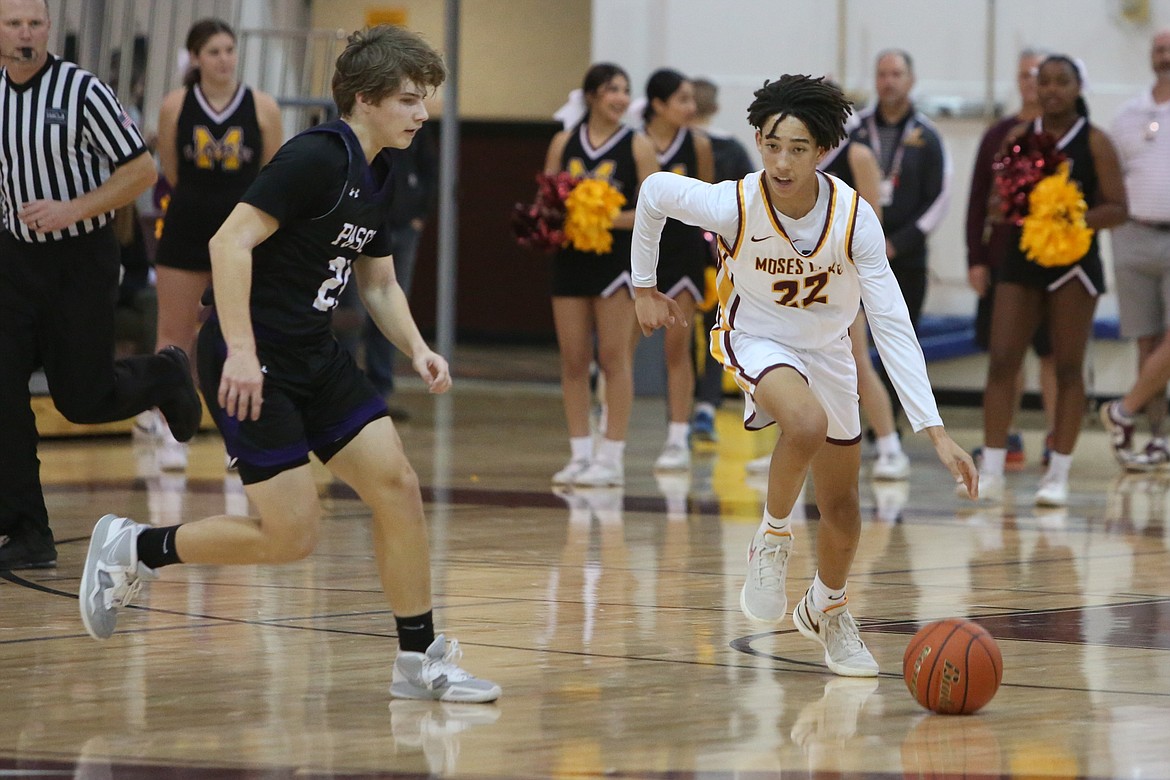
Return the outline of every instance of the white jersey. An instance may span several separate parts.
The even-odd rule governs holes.
[[[638,199],[632,246],[633,281],[636,287],[655,287],[659,236],[667,216],[717,233],[721,260],[718,276],[719,317],[712,331],[712,351],[718,359],[731,331],[746,333],[801,350],[819,350],[844,337],[862,302],[880,355],[915,430],[942,424],[929,384],[923,354],[912,327],[906,306],[885,254],[885,237],[874,211],[852,188],[833,176],[818,172],[819,191],[816,205],[803,217],[794,220],[774,209],[761,171],[737,181],[711,184],[666,173],[653,174],[643,182]]]

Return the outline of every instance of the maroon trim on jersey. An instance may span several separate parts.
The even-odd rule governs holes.
[[[766,206],[767,215],[776,232],[786,240],[799,257],[810,258],[816,257],[825,246],[834,219],[836,206],[836,189],[833,178],[818,171],[814,174],[823,176],[829,187],[828,199],[829,203],[827,215],[815,247],[808,255],[797,249],[780,222],[776,214],[777,210],[773,204],[764,174],[760,177],[759,184]]]
[[[857,436],[849,440],[835,439],[831,437],[826,437],[826,443],[838,446],[851,446],[857,444],[861,441],[862,435],[860,432]]]
[[[846,234],[845,247],[848,260],[855,265],[853,254],[853,243],[855,232],[857,214],[859,206],[859,197],[858,193],[854,192],[849,220]]]

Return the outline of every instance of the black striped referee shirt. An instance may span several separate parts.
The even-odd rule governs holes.
[[[16,216],[27,202],[44,199],[67,201],[100,187],[116,167],[147,151],[141,134],[110,88],[92,73],[50,54],[45,67],[25,84],[12,84],[6,69],[0,71],[0,200],[4,227],[21,241],[41,243],[91,232],[110,222],[113,211],[74,224],[66,229],[43,235],[32,232]]]

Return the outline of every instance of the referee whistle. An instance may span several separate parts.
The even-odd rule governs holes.
[[[34,57],[34,51],[32,47],[20,47],[19,50],[22,58],[26,60],[32,60]]]

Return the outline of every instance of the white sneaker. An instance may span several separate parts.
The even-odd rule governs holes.
[[[457,665],[463,654],[457,641],[447,642],[443,634],[439,634],[424,653],[399,651],[394,665],[390,693],[394,698],[473,703],[494,702],[501,694],[501,687],[490,681],[477,678]]]
[[[910,474],[910,459],[902,450],[895,453],[886,453],[879,455],[872,468],[871,475],[874,480],[906,480]]]
[[[1040,483],[1033,502],[1038,506],[1059,507],[1067,506],[1069,499],[1069,489],[1067,481],[1050,479],[1046,476]]]
[[[807,592],[793,612],[793,621],[800,633],[817,642],[825,649],[825,661],[830,670],[839,675],[850,677],[876,677],[880,668],[861,639],[858,627],[848,610],[847,603],[835,608],[832,615],[818,610],[811,605],[811,592]]]
[[[572,484],[585,487],[611,487],[624,485],[624,470],[622,465],[614,462],[602,459],[593,459],[585,469],[573,477]]]
[[[572,484],[576,476],[586,470],[590,464],[590,460],[583,458],[572,458],[567,465],[553,475],[551,483],[559,485]]]
[[[159,469],[163,471],[184,471],[188,465],[188,444],[180,442],[171,434],[170,429],[164,424],[158,442],[156,450],[156,458]]]
[[[655,463],[655,470],[672,471],[689,469],[691,461],[691,453],[689,447],[677,444],[667,443]]]
[[[79,588],[79,601],[81,618],[88,633],[95,639],[105,639],[112,635],[116,625],[118,609],[128,606],[138,594],[144,581],[157,578],[156,573],[138,560],[136,539],[148,526],[108,513],[98,521],[93,530]]]
[[[132,431],[132,438],[136,440],[153,441],[158,439],[166,428],[164,420],[156,409],[148,409],[135,416]]]
[[[771,453],[748,461],[745,465],[745,471],[750,475],[767,474],[770,467]]]
[[[786,584],[787,562],[793,546],[793,538],[790,532],[778,534],[766,529],[757,530],[749,549],[747,578],[741,591],[740,602],[741,610],[750,620],[776,626],[782,622],[787,610]]]

